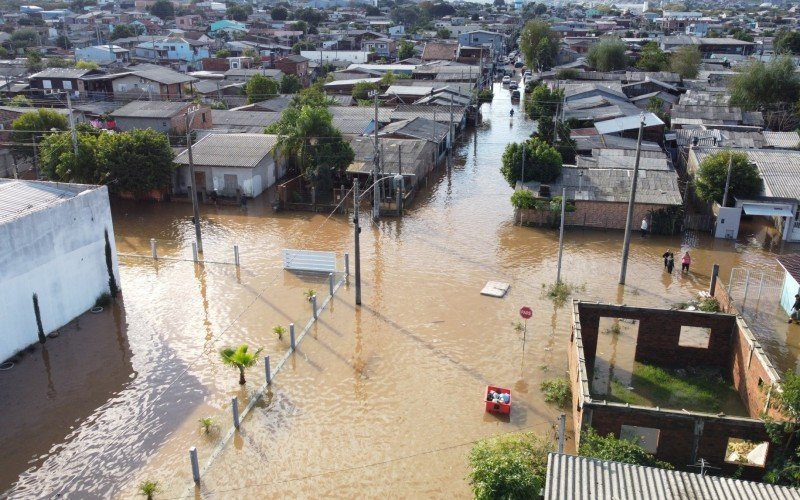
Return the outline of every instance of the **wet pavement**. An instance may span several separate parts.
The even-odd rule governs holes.
[[[509,119],[510,92],[497,85],[493,103],[483,106],[484,122],[460,143],[453,168],[436,171],[403,217],[362,222],[363,307],[355,307],[353,283],[341,289],[233,439],[210,461],[213,450],[231,427],[230,397],[245,405],[265,379],[261,363],[248,371],[248,384],[240,389],[235,371],[219,363],[219,348],[246,343],[278,360],[289,345],[271,332],[274,324],[306,324],[311,312],[303,293],[310,288],[327,295],[326,279],[282,271],[282,248],[328,250],[353,255],[353,224],[343,215],[272,212],[266,195],[248,204],[246,213],[235,207],[202,207],[205,259],[232,263],[234,243],[241,248],[242,266],[190,263],[193,231],[189,205],[113,203],[118,252],[148,255],[150,237],[159,240],[159,254],[187,260],[154,262],[149,258],[120,257],[123,300],[99,315],[85,315],[0,376],[0,437],[7,447],[0,463],[0,488],[13,497],[133,497],[141,479],[158,480],[162,497],[194,496],[187,450],[196,445],[204,472],[201,491],[215,497],[282,496],[467,496],[467,455],[474,440],[526,428],[551,437],[559,410],[542,402],[539,382],[566,373],[570,307],[557,308],[543,295],[541,286],[555,282],[558,236],[555,230],[514,226],[509,187],[498,171],[505,143],[525,137],[535,128],[520,110]],[[633,238],[626,287],[617,286],[622,232],[568,229],[565,236],[563,279],[584,288],[574,295],[582,299],[665,307],[707,289],[712,264],[719,263],[724,280],[735,266],[776,271],[775,252],[798,251],[797,246],[772,244],[758,227],[735,242],[714,240],[703,234]],[[800,327],[781,324],[774,312],[776,331],[768,342],[780,368],[794,366],[800,341]],[[482,396],[487,383],[510,387],[515,399],[511,417],[505,420],[484,414]],[[694,261],[690,275],[664,274],[661,253],[690,247]],[[509,282],[512,288],[503,300],[480,296],[478,292],[489,279]],[[522,304],[535,310],[525,336],[514,328]],[[210,434],[201,433],[198,419],[212,416],[216,425]],[[619,342],[619,356],[631,355],[632,342]]]

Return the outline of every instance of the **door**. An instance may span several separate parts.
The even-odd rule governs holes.
[[[195,190],[197,194],[199,200],[203,200],[203,195],[206,191],[206,177],[205,172],[201,172],[195,171]]]
[[[226,196],[235,196],[238,186],[238,182],[237,175],[233,174],[224,174],[224,190]]]

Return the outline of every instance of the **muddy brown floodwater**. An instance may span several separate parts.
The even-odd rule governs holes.
[[[511,123],[509,91],[497,88],[493,104],[483,106],[484,122],[460,142],[453,168],[435,173],[402,219],[365,220],[362,235],[363,307],[355,307],[353,285],[342,288],[275,380],[271,390],[242,423],[242,428],[203,472],[202,494],[215,497],[354,497],[467,497],[467,455],[474,440],[524,429],[551,437],[559,410],[543,403],[539,382],[566,373],[570,308],[557,308],[542,295],[542,286],[555,281],[558,235],[554,230],[514,226],[509,187],[498,172],[505,143],[527,136],[535,127],[518,112]],[[187,450],[196,445],[202,466],[231,427],[230,398],[235,395],[245,405],[265,379],[261,363],[248,372],[248,384],[240,389],[235,371],[220,365],[217,352],[222,346],[246,343],[278,359],[289,345],[272,334],[272,325],[306,324],[311,312],[302,292],[313,287],[322,297],[328,292],[325,279],[282,271],[281,248],[300,248],[352,253],[352,223],[343,215],[273,213],[265,196],[246,209],[202,207],[205,259],[231,262],[235,243],[241,247],[242,269],[228,265],[120,257],[123,299],[103,314],[83,316],[0,376],[0,435],[4,448],[0,464],[0,486],[10,497],[133,497],[140,480],[158,480],[162,497],[194,496]],[[776,271],[775,254],[798,249],[771,243],[759,225],[736,242],[715,240],[701,234],[633,239],[626,287],[617,286],[622,232],[568,229],[565,238],[563,278],[583,288],[574,297],[635,305],[668,306],[707,288],[711,266],[718,262],[724,279],[735,266]],[[190,258],[193,233],[188,204],[147,205],[115,202],[113,208],[117,248],[122,253],[149,254],[149,238],[157,238],[162,256]],[[762,316],[764,342],[780,369],[795,366],[800,329],[786,325],[774,305]],[[515,404],[509,420],[484,414],[482,396],[488,383],[512,388]],[[665,248],[690,247],[694,261],[690,275],[664,275],[660,256]],[[483,298],[478,292],[488,280],[508,281],[512,288],[504,299]],[[534,308],[525,339],[514,327],[522,304]],[[614,346],[616,359],[632,356],[632,341]],[[212,417],[216,425],[208,435],[200,433],[199,418]]]

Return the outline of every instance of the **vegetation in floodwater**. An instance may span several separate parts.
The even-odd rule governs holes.
[[[524,326],[521,321],[518,321],[514,322],[514,330],[517,332],[521,332],[524,330]]]
[[[605,436],[600,435],[590,426],[586,431],[581,432],[579,454],[583,456],[631,464],[669,469],[674,469],[671,464],[657,459],[634,440],[618,439],[612,434]]]
[[[214,425],[214,420],[210,417],[205,417],[200,419],[199,418],[199,422],[203,431],[207,434],[209,434]]]
[[[544,400],[548,403],[554,404],[561,408],[569,407],[572,397],[571,386],[568,379],[564,377],[554,379],[541,381],[540,388],[544,394]]]
[[[528,432],[529,433],[509,434],[483,440],[475,444],[470,453],[469,460],[471,470],[468,477],[476,500],[538,498],[544,483],[547,470],[547,453],[554,451],[553,443]]]
[[[304,295],[308,301],[311,301],[312,297],[313,297],[316,295],[316,291],[313,289],[309,289],[304,292]]]
[[[158,482],[154,481],[147,480],[140,483],[138,487],[139,493],[144,496],[149,500],[153,498],[154,494],[159,491],[159,486]]]
[[[619,323],[614,323],[613,325],[606,329],[603,333],[607,334],[618,335],[621,333],[621,329]]]
[[[276,334],[279,340],[282,340],[283,336],[286,332],[286,328],[280,325],[275,325],[272,330],[274,334]]]
[[[695,298],[688,301],[675,303],[672,307],[679,310],[698,310],[704,312],[721,312],[721,307],[719,301],[714,297],[703,295],[699,295]]]
[[[578,286],[562,281],[547,285],[543,284],[542,287],[546,297],[553,301],[556,308],[558,308],[564,305],[569,297],[571,295],[575,292],[585,290],[585,285]]]
[[[244,373],[246,368],[253,367],[257,362],[258,356],[263,349],[259,349],[254,352],[250,352],[248,345],[244,344],[235,349],[229,347],[223,348],[220,352],[220,357],[222,362],[227,365],[238,369],[240,375],[239,384],[243,386],[246,382]]]

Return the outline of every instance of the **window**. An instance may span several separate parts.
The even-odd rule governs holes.
[[[709,328],[689,326],[681,326],[679,341],[679,346],[684,347],[690,347],[707,349],[709,345],[711,333],[711,329]]]
[[[732,437],[728,439],[725,457],[725,462],[749,466],[764,467],[769,450],[769,442],[756,442]]]
[[[638,444],[649,453],[655,454],[657,451],[660,433],[660,429],[643,427],[622,425],[620,432],[620,439],[624,439],[636,442]]]
[[[43,80],[42,83],[44,89],[52,89],[52,82],[49,80]]]
[[[63,89],[68,90],[72,90],[72,82],[68,80],[62,81]]]
[[[206,117],[205,113],[202,113],[201,115],[201,119],[202,123],[205,123],[206,121]]]

